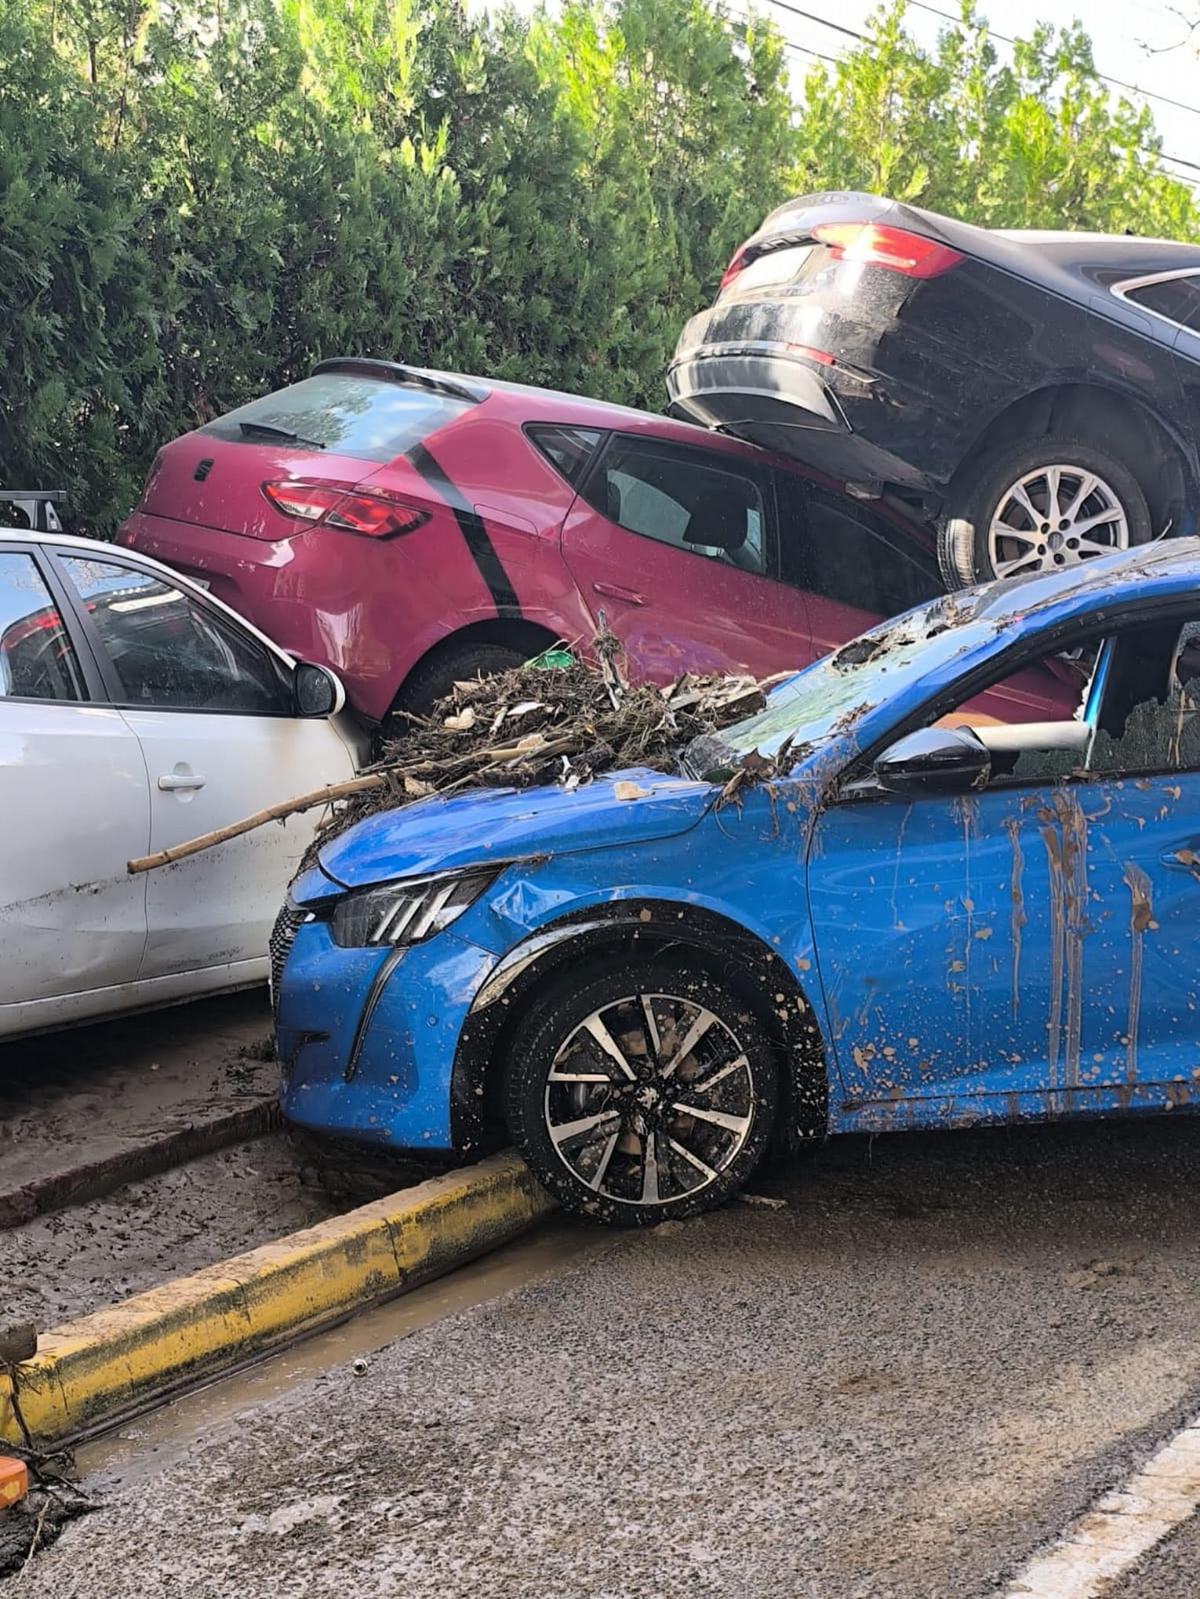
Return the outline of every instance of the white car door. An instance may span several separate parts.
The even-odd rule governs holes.
[[[149,777],[151,853],[167,848],[312,789],[354,776],[354,757],[331,721],[294,714],[290,661],[224,608],[132,558],[108,561],[61,551],[55,559],[82,602],[113,700],[141,745]],[[265,961],[270,931],[289,882],[316,828],[316,812],[262,828],[146,875],[147,945],[138,976],[144,980],[184,971]]]
[[[145,883],[127,875],[126,860],[146,849],[150,834],[148,781],[138,741],[119,711],[89,701],[104,694],[95,664],[73,641],[48,581],[53,574],[34,547],[0,546],[0,1035],[68,1021],[94,1007],[69,997],[135,980],[146,943]]]

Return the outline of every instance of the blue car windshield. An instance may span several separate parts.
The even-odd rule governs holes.
[[[753,751],[771,758],[789,741],[799,752],[832,734],[849,730],[860,716],[892,696],[904,681],[910,683],[996,632],[996,622],[984,616],[974,594],[940,598],[858,638],[787,679],[769,694],[765,709],[715,735],[694,741],[685,763],[697,776],[719,769],[723,758],[736,760]]]

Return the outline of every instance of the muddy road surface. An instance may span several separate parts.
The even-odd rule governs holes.
[[[233,1413],[200,1395],[192,1435],[156,1462],[90,1479],[103,1504],[28,1568],[17,1591],[43,1599],[301,1599],[400,1594],[412,1599],[969,1599],[1005,1595],[1025,1562],[1200,1409],[1200,1123],[1183,1119],[840,1141],[805,1164],[761,1174],[754,1189],[776,1205],[736,1203],[715,1215],[590,1247],[547,1277],[419,1328],[352,1363],[343,1359]],[[1196,1534],[1190,1523],[1112,1590],[1118,1599],[1194,1599]]]
[[[280,1124],[277,1105],[278,1071],[270,1045],[270,1019],[265,990],[260,989],[0,1045],[0,1322],[32,1321],[43,1331],[119,1302],[138,1292],[284,1236],[426,1174],[397,1163],[347,1182],[344,1159],[292,1138]]]
[[[125,1184],[101,1198],[56,1210],[0,1233],[0,1274],[5,1282],[5,1320],[33,1321],[40,1329],[53,1328],[119,1302],[174,1277],[195,1271],[313,1224],[344,1208],[316,1181],[284,1134],[278,1133],[197,1158],[145,1179]]]
[[[274,1123],[278,1073],[271,1057],[269,1011],[265,990],[258,989],[25,1039],[0,1042],[0,1229],[143,1175],[268,1129]]]

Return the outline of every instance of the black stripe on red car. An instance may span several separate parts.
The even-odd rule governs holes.
[[[501,617],[520,617],[522,613],[516,592],[486,529],[483,519],[471,505],[425,446],[419,443],[406,452],[406,458],[426,483],[437,492],[452,510],[476,566]]]

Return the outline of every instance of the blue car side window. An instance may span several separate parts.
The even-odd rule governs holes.
[[[993,750],[992,782],[1031,783],[1195,769],[1200,765],[1200,623],[1173,621],[1129,626],[1106,639],[1090,641],[1066,654],[1050,654],[1038,663],[996,683],[966,706],[939,719],[943,725],[972,727]],[[1058,681],[1065,695],[1071,682],[1079,701],[1070,719],[1063,715],[1068,706],[1060,694],[1056,714],[1042,721],[1024,707],[1003,735],[988,732],[997,719],[981,710],[1018,677],[1027,680],[1041,672],[1050,704],[1049,684]],[[1028,725],[1028,739],[1021,739],[1021,725]]]

